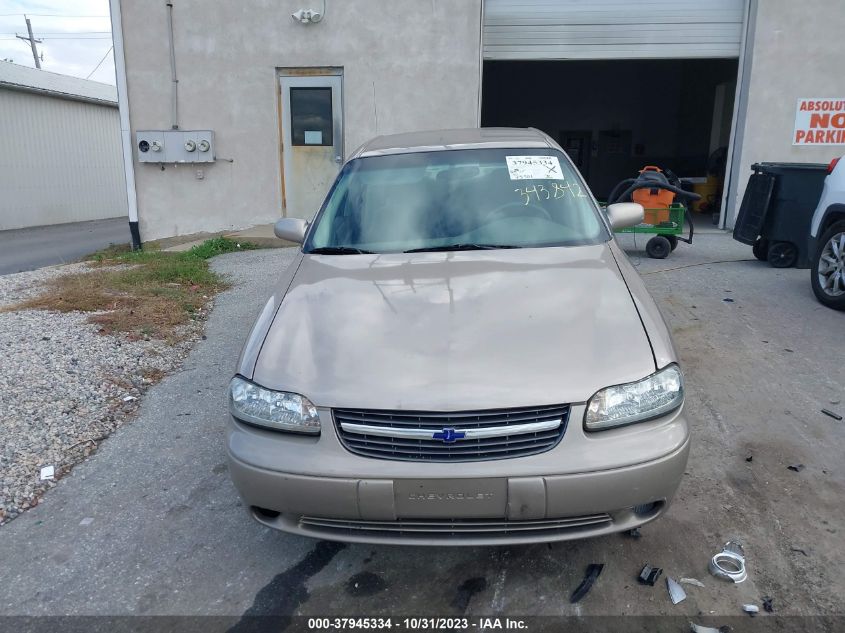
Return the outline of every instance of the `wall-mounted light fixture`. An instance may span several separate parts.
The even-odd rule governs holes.
[[[326,0],[323,1],[321,10],[305,9],[301,9],[291,14],[291,18],[303,24],[315,24],[321,21],[325,15],[326,9]]]

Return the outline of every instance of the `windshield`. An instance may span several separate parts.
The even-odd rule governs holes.
[[[478,149],[427,152],[360,158],[349,162],[339,176],[304,246],[304,251],[338,254],[404,252],[426,250],[456,250],[478,248],[505,248],[584,245],[607,241],[609,235],[599,216],[599,210],[565,157],[556,150],[518,149]]]

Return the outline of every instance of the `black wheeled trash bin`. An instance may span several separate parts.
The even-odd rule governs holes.
[[[799,268],[809,268],[808,244],[811,219],[820,197],[827,172],[827,164],[764,162],[752,165],[753,173],[750,177],[733,231],[733,239],[753,246],[753,253],[758,259],[769,262],[773,267],[784,268],[795,266]]]

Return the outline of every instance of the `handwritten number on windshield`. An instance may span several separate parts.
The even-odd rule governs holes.
[[[578,183],[573,183],[561,184],[557,182],[550,183],[553,188],[551,192],[543,184],[522,188],[513,189],[514,191],[524,198],[524,206],[530,204],[533,197],[538,201],[563,198],[568,191],[572,196],[581,198],[586,197]]]
[[[554,198],[563,198],[568,190],[573,197],[580,197],[578,198],[588,197],[582,191],[581,186],[577,183],[568,183],[564,185],[557,183],[553,183],[554,193]]]
[[[539,201],[542,200],[549,200],[551,197],[551,193],[544,185],[540,184],[541,185],[534,185],[530,187],[518,188],[513,190],[525,198],[524,205],[528,205],[531,201],[532,195]]]

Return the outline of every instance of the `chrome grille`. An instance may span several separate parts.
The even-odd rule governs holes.
[[[485,519],[402,519],[394,521],[380,521],[350,520],[303,516],[299,518],[299,526],[311,532],[339,536],[359,535],[365,537],[394,538],[406,540],[421,539],[472,539],[514,536],[527,538],[552,536],[599,528],[612,524],[612,518],[606,513],[551,519],[529,520]]]
[[[430,461],[477,461],[520,457],[544,452],[555,446],[564,434],[569,415],[569,405],[551,405],[539,407],[455,412],[432,412],[334,409],[333,413],[339,438],[345,447],[352,452],[370,457],[395,460]]]

